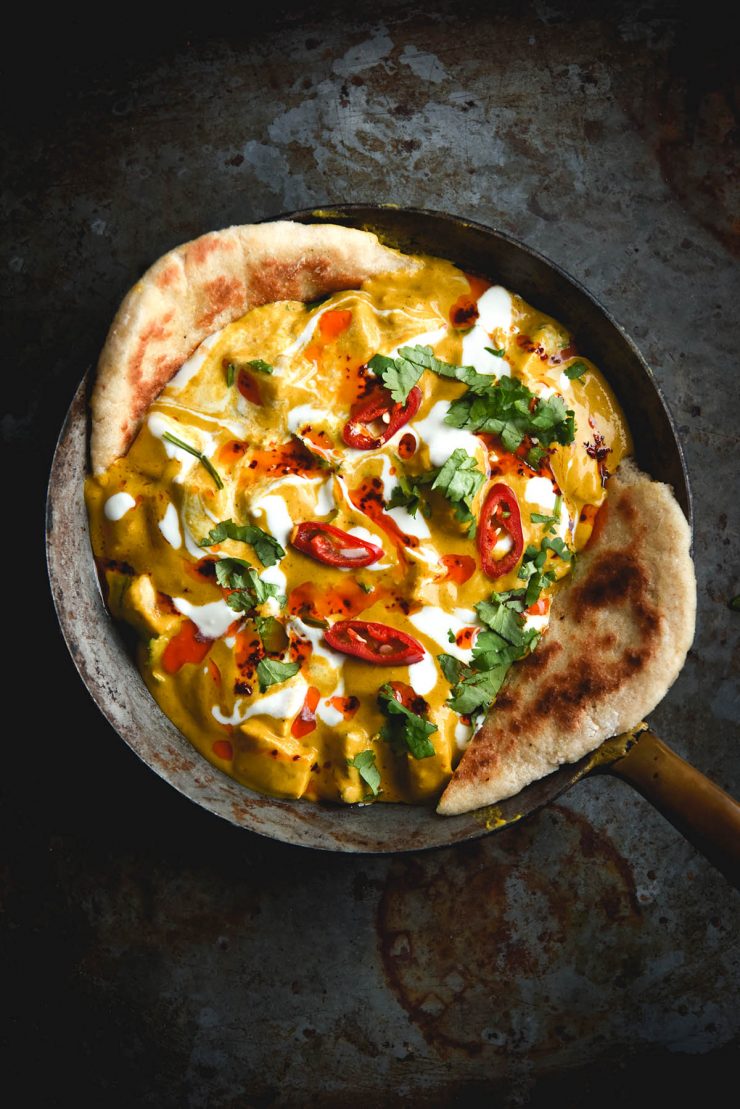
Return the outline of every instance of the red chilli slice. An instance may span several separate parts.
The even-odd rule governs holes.
[[[499,578],[512,570],[522,556],[523,548],[523,538],[520,512],[517,497],[511,488],[503,483],[497,483],[490,490],[485,500],[479,523],[477,541],[484,573],[491,578]],[[493,552],[501,532],[508,534],[512,541],[512,548],[500,558],[496,558]]]
[[[418,412],[422,399],[421,390],[416,385],[410,390],[405,404],[395,402],[387,388],[381,387],[374,390],[371,396],[356,407],[349,420],[344,426],[342,436],[346,445],[361,450],[377,449],[385,443]],[[378,435],[369,430],[370,425],[379,421],[384,425]]]
[[[375,544],[348,533],[332,525],[316,522],[303,522],[296,527],[291,537],[291,543],[296,549],[326,565],[338,567],[365,567],[379,560],[384,553],[382,548]]]
[[[340,652],[354,656],[375,665],[408,665],[422,661],[425,649],[414,638],[402,631],[380,623],[355,620],[345,620],[334,623],[325,633],[325,639],[328,645]]]

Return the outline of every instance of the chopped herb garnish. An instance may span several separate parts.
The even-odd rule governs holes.
[[[429,485],[436,479],[438,473],[436,469],[417,475],[405,475],[398,466],[396,476],[397,483],[394,487],[387,503],[387,508],[404,507],[413,518],[419,509],[427,516],[431,516],[431,510],[423,496],[422,486]]]
[[[199,542],[199,546],[209,547],[222,542],[228,539],[246,543],[252,546],[263,565],[267,567],[275,565],[277,561],[285,556],[285,551],[275,538],[257,526],[248,524],[242,525],[236,524],[233,520],[229,519],[220,522],[214,526],[206,537]]]
[[[264,658],[258,662],[257,670],[260,692],[264,693],[269,687],[275,684],[281,684],[296,674],[300,668],[299,663],[295,662],[285,663],[275,660]]]
[[[475,606],[479,619],[487,627],[476,636],[469,665],[446,653],[438,656],[444,675],[453,688],[448,703],[452,709],[463,715],[475,715],[486,711],[497,695],[512,663],[523,657],[533,649],[540,635],[535,629],[525,630],[523,613],[525,590],[515,590],[491,595],[489,601],[480,602]]]
[[[499,435],[506,451],[515,452],[526,435],[545,443],[557,442],[565,445],[573,442],[575,435],[574,412],[567,409],[562,397],[555,395],[546,399],[537,397],[520,380],[503,376],[493,381],[487,377],[488,387],[485,391],[471,389],[451,404],[444,422],[476,433],[482,431]]]
[[[373,796],[378,796],[380,789],[381,775],[375,763],[375,753],[372,749],[368,749],[359,753],[352,759],[347,759],[347,765],[356,769],[364,782],[369,786]]]
[[[526,458],[527,463],[533,470],[539,470],[543,460],[550,452],[548,448],[545,448],[539,445],[535,445],[528,450]]]
[[[368,584],[363,581],[358,581],[357,583],[361,589],[365,594],[370,594],[373,590],[373,586]]]
[[[468,534],[471,538],[475,535],[476,521],[472,511],[472,505],[475,495],[486,480],[485,476],[478,468],[477,461],[462,448],[456,448],[448,459],[440,469],[430,488],[441,492],[454,507],[456,518],[462,522],[468,524]]]
[[[416,346],[412,348],[402,348],[402,352],[409,358],[413,357],[419,364],[440,376],[457,380],[466,385],[473,393],[484,393],[490,388],[493,380],[490,375],[479,374],[472,366],[459,366],[449,363],[437,358],[429,347]]]
[[[583,361],[578,361],[566,368],[564,372],[567,378],[571,380],[578,380],[587,372],[588,367]]]
[[[283,624],[273,616],[262,617],[256,614],[255,619],[256,628],[264,650],[268,653],[281,653],[287,645],[288,638]]]
[[[574,556],[572,551],[567,547],[562,538],[557,537],[552,539],[548,538],[543,538],[541,546],[546,550],[550,550],[558,557],[566,562],[570,562]]]
[[[430,735],[438,730],[437,726],[412,711],[397,700],[391,687],[387,683],[379,690],[378,701],[383,712],[390,718],[380,731],[381,737],[392,744],[398,750],[407,750],[416,760],[433,756],[435,752],[434,746],[429,739]]]
[[[270,375],[274,373],[274,367],[261,359],[248,360],[246,364],[252,370],[260,373]]]
[[[170,433],[165,431],[161,437],[174,445],[196,457],[213,479],[219,491],[225,486],[219,474],[210,461],[201,451],[191,445],[186,443]]]
[[[236,368],[233,362],[229,362],[226,367],[226,383],[228,388],[232,387],[234,383],[236,371]]]
[[[530,514],[530,518],[533,523],[539,523],[547,525],[546,532],[553,533],[560,522],[562,506],[562,495],[557,495],[552,515],[543,514],[535,512]]]
[[[398,403],[405,404],[411,391],[421,376],[425,367],[410,361],[402,354],[407,350],[412,348],[404,348],[404,352],[399,352],[399,356],[395,358],[377,354],[369,360],[368,367],[372,372],[382,379],[385,386],[390,391],[392,399]]]
[[[450,457],[441,468],[410,476],[397,472],[397,483],[387,504],[389,508],[401,506],[406,508],[410,515],[415,516],[420,506],[425,515],[430,516],[432,511],[423,496],[423,487],[428,486],[442,494],[453,506],[456,518],[468,525],[468,534],[471,539],[475,535],[476,521],[472,511],[472,504],[476,494],[485,481],[485,476],[478,468],[477,461],[462,448],[456,448]]]
[[[276,598],[280,604],[285,604],[285,597],[279,592],[279,587],[260,578],[257,569],[244,560],[232,557],[220,559],[216,564],[216,577],[218,584],[225,588],[232,590],[226,598],[226,602],[233,610],[247,613],[270,598]]]
[[[486,347],[485,350],[489,353],[499,358],[503,358],[505,354],[505,348],[495,349],[490,347]]]

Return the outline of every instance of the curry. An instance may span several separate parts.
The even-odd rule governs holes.
[[[85,486],[92,541],[109,610],[135,629],[140,673],[163,711],[208,760],[246,786],[273,796],[362,803],[376,800],[420,802],[438,797],[512,664],[532,650],[546,628],[551,597],[591,535],[607,476],[632,449],[622,411],[597,367],[577,352],[565,328],[511,292],[428,257],[413,273],[388,274],[310,306],[291,300],[263,305],[206,339],[155,400],[130,451]]]

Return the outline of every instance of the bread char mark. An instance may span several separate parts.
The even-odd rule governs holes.
[[[607,620],[627,605],[636,622],[639,642],[620,642],[614,632],[596,627],[576,666],[571,654],[562,660],[563,646],[557,639],[546,640],[520,664],[503,689],[481,730],[485,734],[484,743],[470,749],[457,771],[458,781],[480,781],[491,776],[503,765],[522,734],[534,734],[546,720],[553,720],[563,732],[572,732],[581,726],[590,705],[617,690],[647,665],[656,652],[662,617],[650,600],[646,570],[629,549],[611,549],[603,552],[592,562],[584,579],[570,588],[566,606],[576,619]],[[624,516],[635,512],[626,497]]]
[[[210,328],[219,315],[228,309],[239,309],[246,301],[246,291],[243,282],[236,278],[230,278],[222,275],[204,284],[204,291],[208,300],[208,306],[196,321],[196,326],[200,328]]]

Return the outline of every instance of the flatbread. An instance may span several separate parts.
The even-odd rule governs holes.
[[[440,800],[437,811],[446,815],[463,813],[514,795],[528,784],[587,754],[602,742],[631,728],[656,706],[677,677],[694,636],[697,585],[690,553],[690,530],[669,486],[653,481],[626,459],[608,483],[608,498],[600,513],[592,540],[577,560],[571,582],[563,586],[553,599],[550,627],[536,650],[514,668],[486,720],[470,744]]]
[[[373,275],[414,267],[414,260],[380,244],[376,236],[369,232],[327,224],[305,225],[284,220],[265,224],[236,226],[213,232],[178,247],[161,257],[126,295],[113,322],[99,360],[92,402],[91,456],[94,473],[101,473],[128,449],[137,432],[148,406],[204,338],[246,313],[250,308],[281,300],[309,301],[337,291],[354,288]]]

